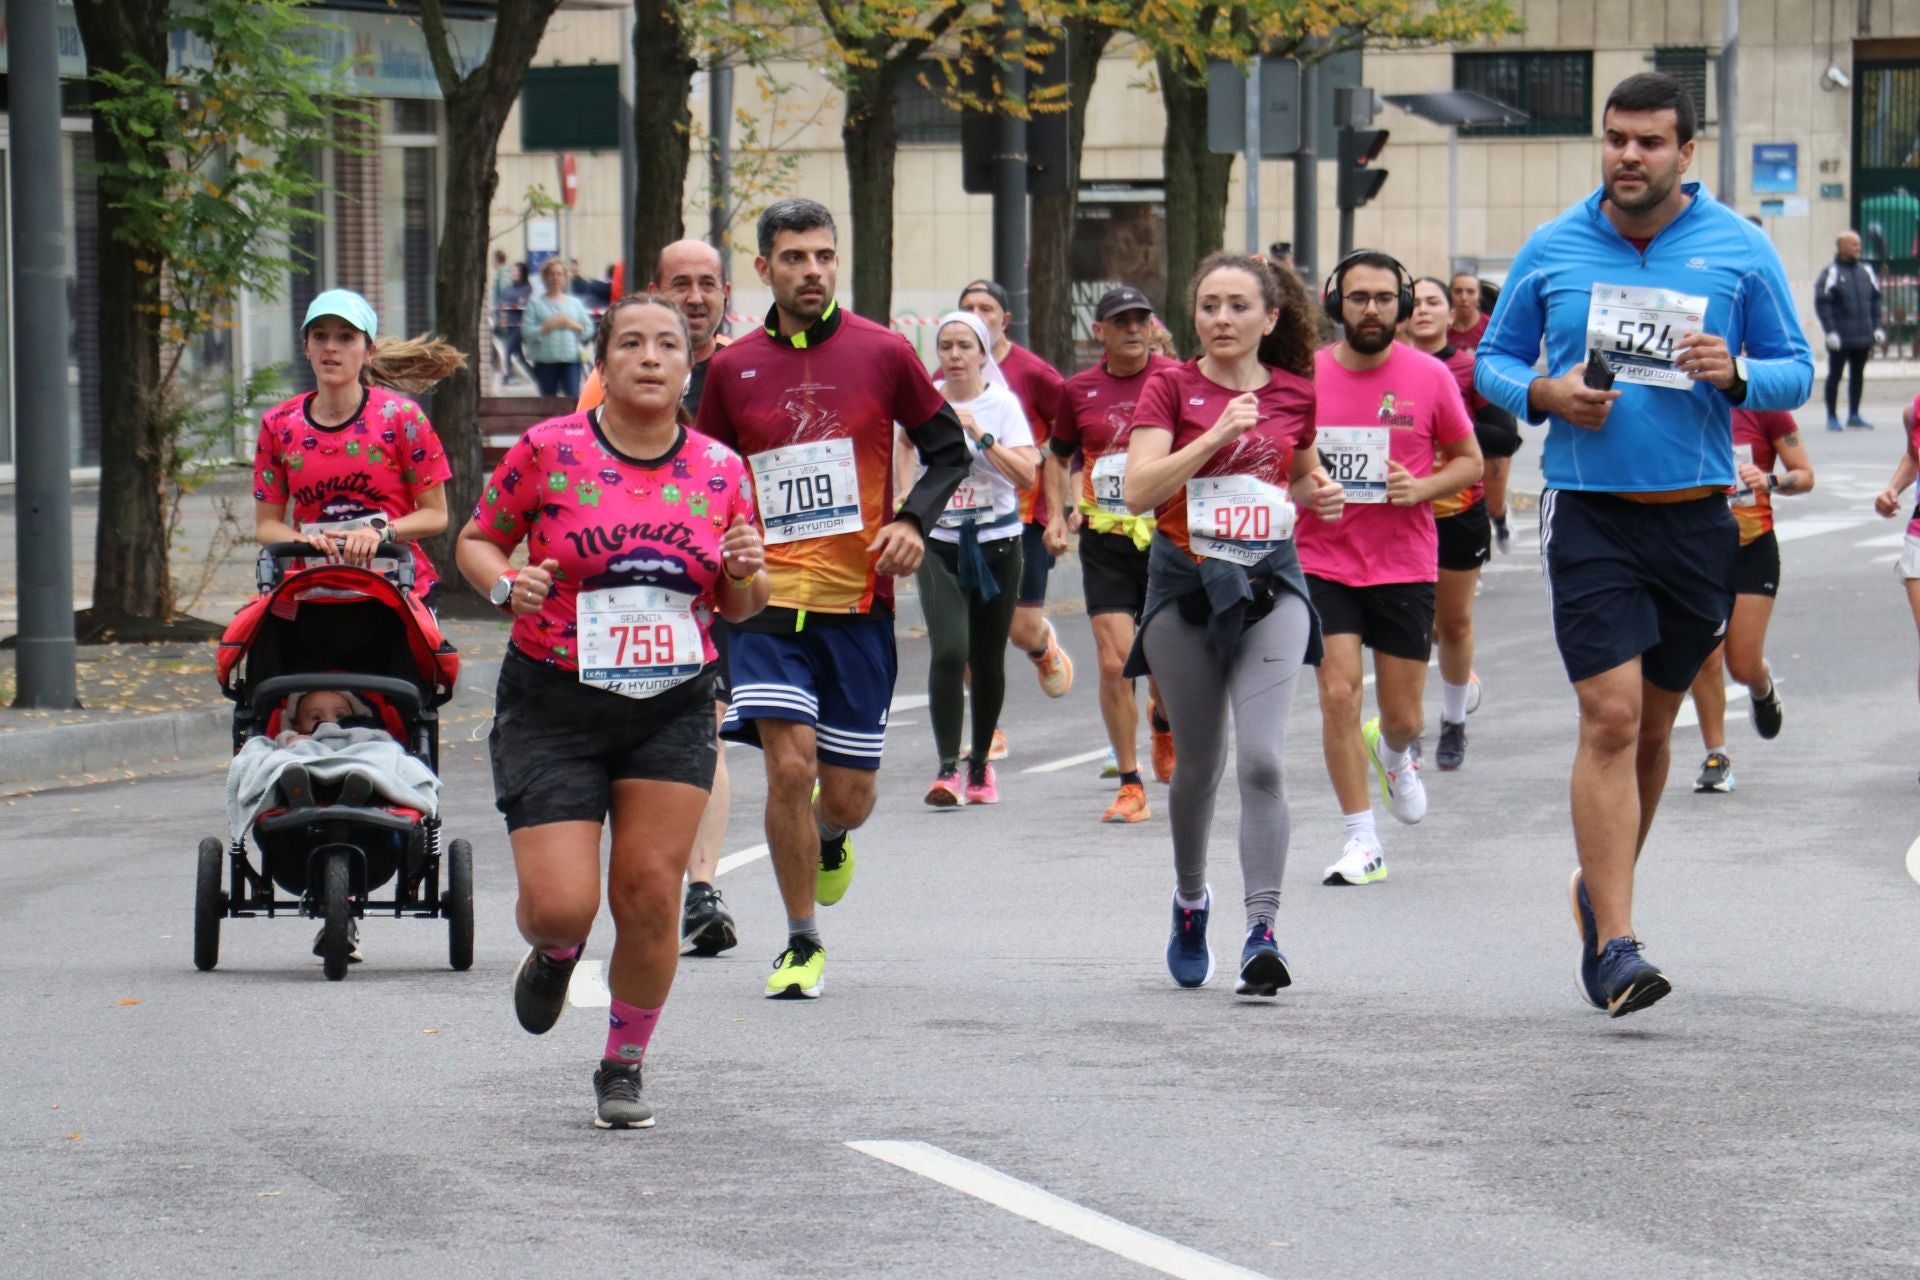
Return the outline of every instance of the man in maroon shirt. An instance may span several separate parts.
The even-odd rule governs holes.
[[[1043,543],[1047,519],[1042,479],[1037,479],[1033,487],[1022,495],[1021,512],[1023,523],[1023,576],[1008,641],[1022,650],[1033,663],[1042,690],[1051,698],[1063,697],[1072,686],[1073,666],[1044,615],[1048,576],[1054,560]],[[1005,329],[1010,317],[1008,295],[1002,286],[990,280],[975,280],[963,288],[956,306],[981,318],[994,344],[993,356],[1026,413],[1036,446],[1044,449],[1050,436],[1064,379],[1044,359],[1008,340]]]
[[[850,834],[871,812],[896,671],[891,578],[914,573],[924,553],[924,537],[971,466],[964,430],[903,337],[837,306],[837,234],[828,209],[808,199],[775,202],[759,219],[757,271],[776,299],[763,327],[713,355],[696,429],[741,453],[748,464],[767,543],[766,568],[773,585],[769,608],[733,630],[728,657],[732,697],[721,736],[761,746],[768,779],[766,831],[789,922],[789,941],[765,987],[771,998],[815,998],[823,986],[824,953],[813,908],[841,900],[853,874]],[[895,513],[890,467],[896,421],[904,424],[927,469]]]
[[[1060,399],[1045,474],[1048,509],[1047,550],[1064,554],[1069,534],[1076,531],[1086,606],[1098,649],[1101,710],[1120,780],[1119,794],[1101,817],[1103,822],[1133,823],[1151,816],[1137,758],[1138,715],[1134,682],[1122,674],[1146,600],[1150,540],[1155,526],[1153,515],[1132,516],[1123,497],[1128,441],[1135,404],[1152,373],[1178,364],[1151,351],[1148,341],[1155,313],[1143,292],[1124,286],[1107,291],[1096,304],[1093,331],[1105,351],[1099,364],[1068,379]],[[1171,728],[1159,713],[1156,689],[1150,705],[1154,770],[1160,782],[1170,782],[1174,763]],[[1069,496],[1069,467],[1077,455],[1081,462],[1079,493]]]

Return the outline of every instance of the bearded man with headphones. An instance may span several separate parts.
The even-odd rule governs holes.
[[[1418,823],[1428,808],[1418,763],[1424,688],[1433,635],[1438,536],[1431,503],[1472,486],[1482,476],[1482,456],[1456,378],[1439,359],[1395,341],[1396,328],[1413,313],[1413,280],[1401,262],[1382,252],[1361,250],[1338,262],[1322,290],[1323,306],[1343,331],[1341,340],[1316,355],[1316,441],[1329,475],[1345,487],[1348,502],[1343,520],[1325,523],[1303,508],[1294,536],[1324,635],[1325,655],[1318,671],[1325,758],[1346,826],[1346,845],[1323,879],[1327,885],[1362,885],[1386,878],[1387,868],[1371,805],[1368,772],[1370,766],[1387,808],[1400,823]],[[1374,649],[1378,714],[1363,725],[1363,646]]]

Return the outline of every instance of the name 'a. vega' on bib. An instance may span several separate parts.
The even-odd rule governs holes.
[[[1694,383],[1675,363],[1677,345],[1683,333],[1703,333],[1707,298],[1664,289],[1596,283],[1592,288],[1587,327],[1589,348],[1601,350],[1618,381],[1688,391]]]
[[[579,638],[578,676],[581,683],[635,699],[649,698],[694,678],[704,666],[704,647],[692,596],[653,586],[630,586],[580,592],[577,603]]]
[[[1194,554],[1252,568],[1293,535],[1296,508],[1283,490],[1253,475],[1197,477],[1188,481],[1186,491],[1188,514],[1189,544]]]
[[[1132,515],[1124,500],[1124,487],[1128,453],[1123,449],[1105,454],[1096,459],[1092,467],[1092,490],[1096,508],[1103,513],[1121,516]]]
[[[852,440],[835,439],[781,447],[756,454],[749,458],[767,545],[776,545],[863,530],[864,526]]]
[[[1391,429],[1384,426],[1336,426],[1318,428],[1315,443],[1330,478],[1343,486],[1347,503],[1377,504],[1386,502]]]

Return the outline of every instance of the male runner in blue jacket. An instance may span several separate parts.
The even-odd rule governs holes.
[[[1634,74],[1614,88],[1603,110],[1602,189],[1534,232],[1518,255],[1477,355],[1476,384],[1486,398],[1531,423],[1547,421],[1540,542],[1558,645],[1582,716],[1570,790],[1578,866],[1570,890],[1583,941],[1578,976],[1582,996],[1617,1017],[1649,1006],[1672,990],[1668,978],[1643,956],[1631,920],[1634,868],[1667,777],[1671,725],[1698,668],[1723,635],[1733,602],[1738,533],[1724,493],[1734,482],[1731,409],[1796,409],[1810,393],[1813,367],[1777,254],[1762,232],[1683,177],[1694,155],[1695,110],[1686,91],[1670,76]],[[1534,368],[1544,339],[1547,374]]]

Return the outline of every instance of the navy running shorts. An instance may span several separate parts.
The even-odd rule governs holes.
[[[1023,529],[1023,569],[1017,604],[1021,607],[1044,607],[1046,600],[1049,574],[1055,559],[1046,549],[1044,543],[1044,523],[1028,522]]]
[[[539,663],[510,647],[501,667],[489,745],[497,808],[506,816],[509,831],[563,821],[603,822],[610,810],[612,782],[630,780],[673,782],[710,790],[719,752],[713,729],[712,665],[691,680],[648,699],[635,699],[580,683],[576,672]]]
[[[1668,692],[1685,694],[1705,659],[1724,637],[1732,607],[1739,556],[1738,527],[1723,494],[1713,494],[1673,504],[1636,502],[1605,493],[1550,489],[1543,494],[1539,522],[1542,556],[1556,640],[1570,681],[1579,682],[1640,658],[1643,679]]]
[[[730,638],[728,660],[732,697],[720,733],[727,740],[759,746],[758,719],[789,721],[814,726],[819,762],[868,771],[879,769],[897,670],[893,618],[889,617],[814,624],[796,632],[772,633],[735,629]]]

